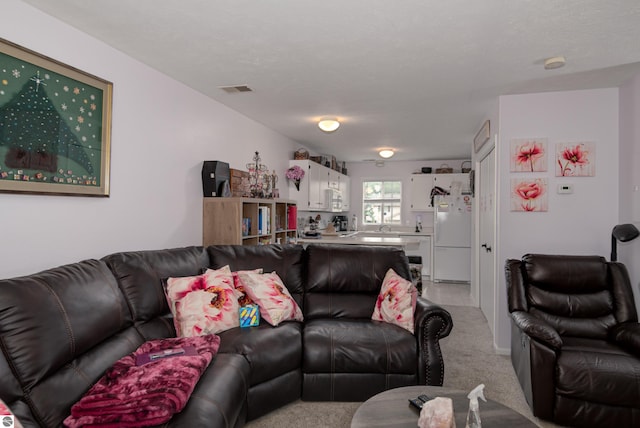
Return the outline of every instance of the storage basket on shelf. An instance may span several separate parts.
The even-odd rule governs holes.
[[[309,153],[307,150],[303,149],[298,149],[294,154],[294,160],[308,160],[309,158]]]
[[[463,161],[461,165],[461,172],[463,173],[467,173],[471,171],[471,161]]]
[[[449,165],[447,164],[442,164],[440,167],[435,169],[435,171],[437,174],[448,173],[453,173],[453,168],[449,167]]]

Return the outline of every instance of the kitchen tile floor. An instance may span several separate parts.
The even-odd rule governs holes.
[[[423,279],[423,287],[422,296],[436,304],[464,306],[475,306],[470,295],[470,284],[466,283],[441,282],[437,283]]]

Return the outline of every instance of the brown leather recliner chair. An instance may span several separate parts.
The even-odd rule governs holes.
[[[512,320],[511,353],[512,363],[527,400],[535,416],[561,425],[581,427],[640,427],[640,328],[629,277],[624,265],[596,256],[574,256],[527,254],[520,260],[507,260],[505,268],[508,292],[508,305]]]

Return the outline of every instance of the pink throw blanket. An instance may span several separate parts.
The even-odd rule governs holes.
[[[68,428],[85,427],[141,427],[162,424],[184,408],[200,377],[218,351],[220,339],[217,335],[197,336],[199,337],[159,339],[144,343],[133,353],[118,360],[86,394],[81,400],[72,406],[70,416],[65,419],[64,423]],[[136,365],[136,358],[144,354],[161,353],[168,350],[188,349],[194,347],[196,353],[190,352],[166,358],[160,358],[142,365]]]

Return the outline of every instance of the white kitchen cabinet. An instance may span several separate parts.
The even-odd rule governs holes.
[[[418,249],[409,250],[405,250],[406,256],[421,256],[422,260],[422,276],[431,276],[431,255],[432,249],[431,247],[432,243],[431,236],[427,235],[419,235],[415,234],[400,234],[399,237],[408,237],[412,239],[417,239],[420,243]]]
[[[470,188],[469,173],[452,173],[450,174],[433,174],[433,187],[437,186],[442,188],[449,192],[451,191],[451,186],[453,182],[461,182],[461,193],[470,193]]]
[[[289,198],[296,201],[299,210],[309,210],[310,177],[309,168],[309,160],[293,160],[289,162],[289,167],[298,166],[306,173],[300,182],[299,187],[296,187],[294,181],[287,179],[289,191]]]
[[[328,169],[328,188],[338,190],[340,190],[340,183],[342,174],[334,170],[326,168]]]
[[[433,186],[433,179],[431,174],[412,174],[410,184],[410,193],[411,211],[433,211],[433,207],[431,206],[430,193]]]
[[[437,186],[448,192],[451,192],[452,183],[457,182],[461,182],[461,193],[470,193],[469,173],[452,173],[450,174],[412,174],[410,185],[411,211],[433,211],[433,206],[431,202],[431,193],[433,188]]]
[[[342,174],[340,174],[339,189],[342,195],[342,211],[347,213],[350,209],[350,177]]]
[[[318,211],[323,211],[327,209],[325,205],[325,191],[327,188],[328,177],[326,168],[314,162],[307,160],[293,160],[288,163],[290,167],[297,165],[304,170],[305,174],[301,181],[297,189],[293,180],[288,180],[289,192],[290,199],[295,200],[299,210]]]
[[[309,211],[326,211],[328,207],[326,202],[325,191],[328,187],[328,169],[314,162],[308,162],[309,186]]]
[[[292,160],[288,162],[290,167],[295,165],[299,166],[305,171],[305,175],[301,181],[299,191],[292,180],[288,180],[289,192],[289,197],[296,201],[299,210],[314,211],[330,211],[329,204],[326,198],[326,189],[340,190],[342,194],[343,206],[343,211],[348,210],[349,190],[349,177],[315,162],[308,160]],[[345,201],[348,202],[345,209]]]

